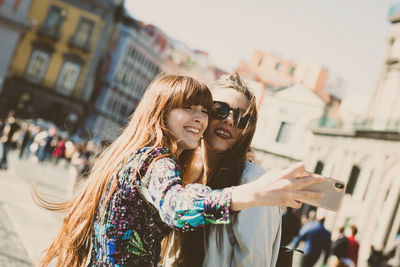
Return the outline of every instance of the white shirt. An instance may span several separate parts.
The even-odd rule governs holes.
[[[212,267],[216,266],[227,267],[258,267],[275,267],[279,251],[281,232],[281,207],[254,207],[243,210],[231,218],[231,223],[227,225],[216,225],[212,227],[211,233],[203,264],[203,267]],[[248,183],[258,178],[264,174],[265,170],[256,165],[247,162],[241,178],[241,184]],[[222,227],[222,237],[217,249],[216,237],[217,239],[216,227]]]

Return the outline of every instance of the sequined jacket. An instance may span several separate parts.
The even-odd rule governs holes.
[[[97,214],[94,224],[93,246],[89,266],[155,266],[159,260],[161,240],[174,228],[183,231],[194,229],[208,223],[219,224],[229,223],[230,193],[231,189],[213,190],[206,186],[198,184],[191,184],[183,187],[177,163],[167,148],[157,148],[153,150],[143,148],[130,156],[118,174],[118,183],[117,188],[109,201],[102,201]]]

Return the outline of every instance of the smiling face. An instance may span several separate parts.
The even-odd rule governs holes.
[[[205,134],[206,144],[208,148],[212,151],[217,153],[224,152],[233,147],[237,140],[241,137],[243,130],[234,126],[232,111],[229,116],[222,120],[211,118],[210,122]],[[243,110],[247,109],[249,105],[249,102],[247,98],[243,93],[239,92],[234,89],[230,88],[225,88],[212,91],[213,100],[228,103],[231,108],[239,108]]]
[[[200,105],[194,105],[192,106],[172,109],[166,116],[166,126],[168,130],[170,130],[177,143],[178,149],[177,154],[179,155],[183,150],[188,149],[194,149],[199,146],[199,142],[202,135],[207,126],[208,122],[208,113],[207,109]]]

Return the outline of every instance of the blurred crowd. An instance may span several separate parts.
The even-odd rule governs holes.
[[[300,267],[321,266],[316,264],[322,260],[322,266],[336,267],[353,267],[358,265],[358,254],[360,245],[356,237],[358,230],[356,225],[351,225],[343,226],[338,229],[338,234],[336,239],[332,241],[331,232],[324,227],[325,217],[316,217],[316,211],[312,209],[303,215],[299,210],[295,210],[287,208],[282,217],[282,230],[281,245],[284,246],[295,248],[303,241],[302,250],[303,254],[301,258]],[[379,250],[372,245],[367,263],[369,267],[400,267],[400,238],[397,238],[397,243],[393,244],[389,247],[383,245]],[[323,259],[319,258],[323,255]]]
[[[64,132],[61,131],[51,124],[39,123],[36,121],[18,120],[12,110],[5,119],[0,118],[0,170],[5,170],[10,166],[7,159],[9,151],[17,150],[19,159],[28,159],[41,164],[58,164],[62,161],[65,167],[71,167],[71,188],[69,189],[71,194],[75,191],[76,187],[82,179],[86,178],[97,155],[101,154],[107,143],[104,141],[96,142],[93,140],[83,140],[75,141]]]

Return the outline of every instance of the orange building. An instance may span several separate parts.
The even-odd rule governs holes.
[[[328,77],[328,70],[320,65],[294,62],[268,52],[257,50],[256,49],[248,62],[241,61],[236,70],[249,84],[254,91],[257,99],[257,107],[262,106],[263,97],[265,90],[285,88],[297,84],[301,84],[312,91],[324,101],[325,105],[325,111],[320,121],[320,127],[337,127],[342,123],[339,114],[339,110],[341,101],[338,97],[333,95],[325,90]]]
[[[301,83],[321,97],[326,103],[330,103],[330,96],[324,89],[327,81],[328,75],[327,69],[321,66],[294,62],[273,54],[264,51],[256,50],[248,62],[241,61],[238,66],[236,71],[244,77],[250,80],[258,81],[266,86],[266,88],[279,88],[286,87],[295,83]]]

